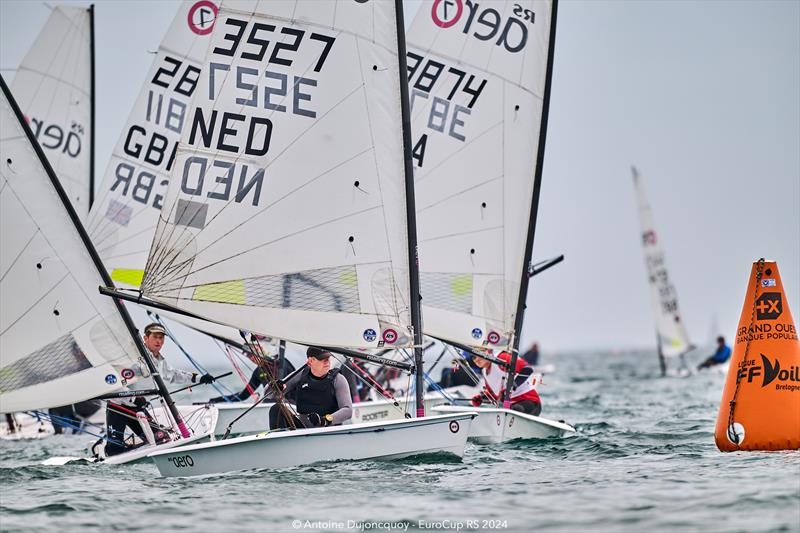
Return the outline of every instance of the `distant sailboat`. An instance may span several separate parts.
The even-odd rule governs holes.
[[[79,217],[85,219],[93,201],[94,171],[94,8],[55,6],[44,27],[19,66],[12,83],[11,88],[35,136],[55,171]]]
[[[676,358],[680,359],[680,372],[689,372],[684,355],[694,348],[690,341],[679,311],[676,291],[668,275],[663,249],[658,235],[655,230],[651,207],[647,200],[639,174],[635,167],[631,167],[637,197],[641,227],[642,231],[641,235],[652,305],[654,310],[659,361],[662,375],[667,375],[668,360]]]

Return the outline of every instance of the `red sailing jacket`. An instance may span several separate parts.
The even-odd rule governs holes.
[[[499,395],[494,391],[498,390],[503,391],[505,387],[505,381],[508,375],[498,365],[492,364],[488,370],[483,370],[484,382],[484,392],[496,401]],[[516,389],[512,390],[511,399],[512,404],[526,400],[531,400],[541,404],[538,394],[534,388],[531,376],[523,383],[518,385]],[[498,356],[498,358],[510,364],[511,355],[507,352],[501,352]],[[517,373],[527,365],[523,359],[518,358],[516,364],[516,371]]]

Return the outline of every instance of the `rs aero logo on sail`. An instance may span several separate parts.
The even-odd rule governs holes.
[[[529,25],[533,25],[535,21],[535,14],[532,10],[523,8],[520,4],[514,4],[511,16],[504,20],[499,11],[490,7],[483,6],[472,0],[435,0],[432,6],[431,15],[433,22],[441,28],[449,28],[462,21],[464,22],[462,32],[483,41],[491,41],[494,45],[504,48],[509,52],[516,53],[524,49],[528,41]]]

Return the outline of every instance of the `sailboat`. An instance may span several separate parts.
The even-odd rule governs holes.
[[[44,27],[22,60],[10,88],[20,99],[19,103],[30,126],[65,188],[71,202],[81,217],[86,215],[92,194],[94,129],[93,120],[93,8],[57,6],[53,9]],[[18,413],[9,413],[0,423],[0,439],[40,438],[55,434],[47,415]]]
[[[10,86],[38,142],[59,178],[76,212],[83,221],[93,201],[94,172],[94,8],[55,6],[52,10],[47,22],[20,64]]]
[[[165,403],[164,415],[176,429],[166,444],[147,443],[140,448],[109,458],[107,462],[120,463],[136,459],[160,446],[171,447],[209,436],[214,423],[201,415],[195,428],[187,426],[171,399],[121,302],[101,297],[94,288],[100,283],[111,283],[72,205],[4,80],[0,76],[0,161],[0,239],[4,245],[0,260],[0,361],[0,413],[43,409],[70,404],[101,396],[125,395],[124,387],[137,379],[132,369],[137,365],[148,369]]]
[[[408,57],[418,222],[420,245],[420,280],[426,334],[485,358],[487,351],[512,353],[512,368],[516,363],[531,268],[531,259],[540,190],[552,72],[557,6],[555,1],[506,1],[476,5],[470,13],[449,2],[426,3],[418,12],[408,33],[409,49]],[[478,408],[479,416],[471,427],[470,438],[480,442],[501,442],[517,438],[558,436],[575,431],[568,425],[510,410],[507,399],[499,408]],[[466,412],[474,407],[436,407],[437,412]],[[494,21],[486,27],[475,20]]]
[[[685,360],[685,354],[694,349],[679,311],[676,291],[668,274],[661,240],[655,229],[652,210],[648,201],[637,169],[632,165],[631,169],[638,202],[639,216],[642,231],[641,235],[650,292],[655,318],[657,348],[661,375],[667,375],[669,360],[680,359],[680,365],[675,371],[680,374],[686,374],[690,372]]]
[[[177,452],[150,455],[163,476],[187,476],[328,460],[396,457],[439,451],[462,456],[473,412],[423,417],[421,361],[422,334],[415,243],[416,235],[410,160],[410,135],[402,120],[408,109],[401,2],[317,2],[301,0],[281,3],[235,2],[221,5],[181,140],[138,296],[134,300],[303,345],[368,350],[389,347],[414,351],[418,418],[264,434],[190,446]]]

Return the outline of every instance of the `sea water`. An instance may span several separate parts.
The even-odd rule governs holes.
[[[720,453],[714,445],[713,432],[725,376],[716,372],[680,377],[659,378],[656,357],[651,353],[610,354],[600,352],[548,358],[557,368],[539,388],[544,404],[543,416],[564,420],[576,427],[577,434],[568,438],[524,441],[488,446],[468,445],[463,460],[435,456],[387,462],[373,461],[326,463],[281,470],[257,470],[196,479],[160,479],[153,464],[43,466],[41,462],[52,456],[83,455],[88,436],[57,436],[35,441],[0,442],[0,530],[5,531],[166,531],[590,531],[594,532],[641,531],[783,531],[800,532],[800,452]]]

